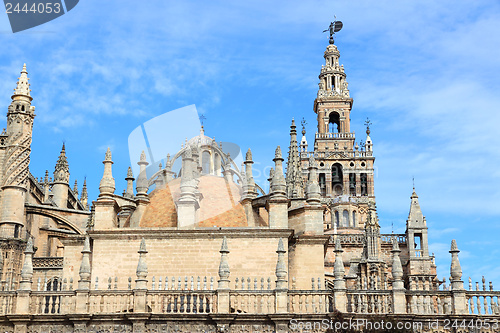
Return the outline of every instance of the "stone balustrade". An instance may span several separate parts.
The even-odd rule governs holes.
[[[469,314],[484,315],[500,315],[500,292],[496,291],[466,291],[466,297],[467,309]]]

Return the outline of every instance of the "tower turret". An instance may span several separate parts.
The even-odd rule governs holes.
[[[67,160],[64,142],[57,162],[55,167],[54,174],[54,181],[52,189],[53,199],[56,205],[61,208],[67,208],[68,195],[69,185],[69,175],[70,177],[69,169],[69,165]]]
[[[32,130],[35,107],[31,105],[32,99],[30,92],[30,86],[25,63],[23,68],[12,97],[12,101],[8,108],[7,119],[7,139],[1,155],[1,179],[2,199],[0,225],[1,237],[10,238],[24,238],[24,205],[28,179],[32,136]]]

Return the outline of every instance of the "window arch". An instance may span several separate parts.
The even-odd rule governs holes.
[[[337,211],[335,211],[335,224],[338,228],[340,226],[339,221],[340,223],[339,218],[339,212]]]
[[[334,111],[329,114],[329,129],[328,131],[332,133],[340,133],[341,131],[340,114],[337,112]]]
[[[202,154],[202,173],[205,174],[210,174],[210,153],[207,151],[203,151]]]
[[[356,227],[356,211],[353,211],[352,214],[352,227]]]
[[[343,213],[343,226],[345,227],[349,227],[349,214],[347,210],[344,210]]]
[[[341,195],[343,191],[343,169],[341,164],[337,163],[336,163],[332,165],[332,188],[334,195]]]

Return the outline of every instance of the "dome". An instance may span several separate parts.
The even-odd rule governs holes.
[[[241,187],[230,180],[228,183],[225,178],[212,175],[204,175],[199,178],[198,188],[199,194],[199,208],[197,211],[197,222],[195,227],[246,227],[248,224],[244,209],[240,202],[241,196]],[[149,196],[150,202],[146,208],[139,225],[141,227],[177,227],[177,212],[175,202],[180,198],[180,188],[181,178],[176,178],[166,185],[152,191]]]

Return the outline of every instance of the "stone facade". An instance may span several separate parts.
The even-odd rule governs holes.
[[[294,120],[290,129],[290,144],[286,163],[279,145],[276,150],[270,175],[270,191],[266,194],[253,178],[251,150],[247,151],[243,165],[239,168],[223,148],[201,130],[151,176],[147,176],[148,161],[145,153],[137,156],[140,172],[136,179],[129,168],[127,174],[127,187],[122,195],[116,194],[112,155],[109,148],[104,157],[102,177],[97,198],[89,203],[86,181],[80,192],[77,183],[70,188],[70,169],[63,146],[52,177],[47,173],[39,180],[29,172],[31,136],[35,114],[25,65],[7,113],[7,129],[0,136],[0,251],[0,329],[9,332],[274,332],[303,331],[326,332],[329,325],[313,326],[324,321],[363,319],[375,321],[381,318],[427,325],[427,331],[441,331],[452,320],[489,321],[490,325],[484,332],[499,331],[492,325],[500,318],[499,293],[483,280],[481,286],[464,288],[456,241],[451,246],[450,284],[437,277],[434,258],[428,251],[428,229],[415,190],[411,195],[406,234],[381,235],[374,193],[374,149],[368,121],[364,145],[359,145],[349,127],[352,103],[343,66],[339,64],[340,54],[332,39],[325,52],[314,111],[317,115],[317,130],[312,150],[308,144],[304,127],[299,143]],[[173,167],[178,159],[182,165],[178,171]]]

